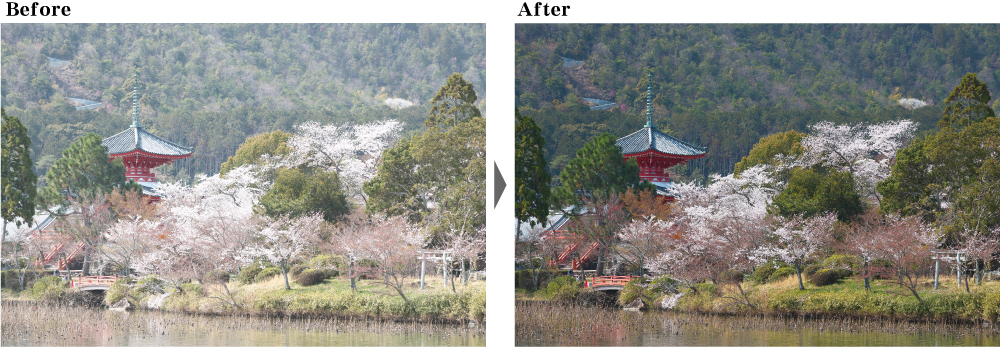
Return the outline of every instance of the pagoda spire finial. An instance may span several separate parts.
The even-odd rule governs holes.
[[[643,127],[650,128],[656,128],[652,121],[653,108],[652,105],[652,89],[651,91],[652,86],[651,73],[649,73],[647,79],[648,79],[647,96],[647,109],[646,113],[647,117],[647,124]]]
[[[139,102],[138,104],[139,97],[138,86],[139,82],[137,73],[137,69],[134,73],[133,96],[133,122],[131,127],[136,128],[141,128],[138,118],[139,114]]]

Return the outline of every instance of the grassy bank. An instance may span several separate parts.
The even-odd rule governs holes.
[[[902,319],[967,320],[982,320],[997,321],[1000,310],[1000,282],[984,282],[983,286],[970,285],[970,293],[966,293],[964,285],[958,288],[955,279],[943,280],[939,289],[934,291],[932,279],[925,280],[917,291],[923,301],[923,304],[906,289],[885,281],[873,280],[870,293],[864,289],[863,280],[858,278],[845,279],[831,285],[819,287],[807,282],[804,290],[799,290],[796,276],[789,276],[783,280],[760,285],[744,282],[751,306],[738,303],[731,298],[739,298],[739,292],[735,285],[696,284],[697,293],[684,295],[678,302],[675,309],[691,312],[720,313],[765,313],[783,315],[797,315],[893,318]]]
[[[285,290],[282,276],[276,276],[248,285],[235,280],[228,282],[230,296],[221,284],[186,283],[176,287],[166,286],[149,279],[139,279],[131,284],[121,280],[108,291],[105,302],[111,304],[127,297],[132,306],[142,309],[156,309],[168,311],[204,314],[243,314],[275,316],[337,317],[354,317],[384,320],[442,322],[471,320],[481,322],[486,318],[486,283],[482,281],[470,282],[467,287],[459,283],[455,284],[456,292],[452,292],[450,283],[445,286],[441,278],[429,278],[425,290],[419,289],[419,280],[413,280],[404,290],[410,306],[392,289],[367,280],[360,280],[357,285],[357,292],[351,291],[349,279],[340,277],[329,278],[316,285],[306,286],[291,282],[291,290]],[[61,285],[61,290],[49,289],[43,297],[40,291],[25,290],[20,293],[5,288],[2,295],[5,300],[65,301],[80,292]],[[165,293],[161,293],[155,288],[161,288]]]
[[[942,278],[939,289],[933,289],[933,279],[924,279],[917,291],[923,302],[914,297],[909,290],[883,280],[872,280],[870,292],[865,290],[862,279],[857,277],[842,279],[830,285],[820,286],[805,281],[805,290],[798,289],[798,279],[793,275],[770,283],[756,284],[749,280],[740,283],[747,295],[745,300],[735,284],[723,284],[703,283],[695,285],[694,290],[683,288],[684,295],[678,299],[673,309],[682,312],[747,315],[752,314],[787,316],[840,317],[916,320],[955,321],[1000,321],[1000,281],[987,281],[981,286],[970,284],[968,294],[964,285],[958,286],[954,278]],[[516,299],[524,301],[569,301],[579,303],[592,303],[597,295],[589,289],[579,289],[574,296],[564,295],[560,297],[544,286],[537,291],[520,287],[515,290]],[[654,310],[665,309],[660,305],[669,294],[646,290],[644,300],[649,308]]]

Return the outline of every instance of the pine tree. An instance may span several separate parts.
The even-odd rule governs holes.
[[[536,222],[529,219],[534,217],[538,224],[544,224],[549,212],[549,201],[551,197],[551,193],[549,185],[551,180],[547,169],[543,151],[545,143],[540,128],[536,125],[531,117],[522,116],[515,110],[516,123],[515,130],[515,212],[518,223],[517,238],[520,239],[520,222],[527,220],[533,228]]]
[[[961,128],[990,117],[995,117],[994,111],[990,108],[989,104],[991,97],[988,87],[985,83],[978,80],[976,73],[968,73],[963,78],[960,85],[956,86],[944,101],[946,105],[945,113],[938,124],[942,127],[947,127],[949,126]]]
[[[11,220],[19,227],[23,224],[30,224],[35,212],[36,186],[35,188],[36,177],[32,169],[32,160],[30,154],[31,141],[25,128],[17,117],[8,117],[4,111],[0,110],[2,117],[2,177],[2,199],[3,241],[6,241],[6,224]]]
[[[445,86],[441,87],[438,92],[431,101],[433,105],[429,116],[425,121],[425,126],[447,128],[458,124],[472,118],[481,116],[480,111],[476,108],[475,104],[477,97],[473,84],[466,81],[460,73],[454,73],[449,78]]]
[[[115,187],[125,190],[136,190],[141,189],[138,184],[128,181],[125,176],[125,167],[120,159],[111,161],[106,147],[101,144],[101,136],[91,133],[80,138],[67,149],[63,151],[63,156],[55,162],[46,175],[47,186],[42,189],[41,194],[43,205],[50,208],[59,205],[68,207],[69,200],[94,199],[98,194],[111,193]]]

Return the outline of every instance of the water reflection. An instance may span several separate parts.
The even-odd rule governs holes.
[[[403,323],[370,321],[364,319],[290,318],[266,318],[243,316],[206,316],[146,311],[116,312],[98,309],[74,308],[4,302],[2,310],[2,346],[72,345],[81,346],[250,346],[258,345],[313,346],[344,345],[361,346],[384,345],[406,346],[412,345],[485,346],[484,326],[472,328],[455,324]]]
[[[726,317],[656,311],[639,313],[610,309],[532,302],[518,302],[516,309],[516,344],[521,345],[655,345],[710,346],[766,345],[781,346],[896,346],[969,345],[1000,346],[1000,330],[995,326],[964,324],[895,322],[876,319],[812,319],[753,316]]]

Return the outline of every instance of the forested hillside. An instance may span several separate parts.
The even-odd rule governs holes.
[[[899,118],[914,118],[924,131],[934,125],[944,110],[937,106],[968,71],[977,74],[979,79],[993,87],[1000,78],[1000,25],[780,25],[735,24],[731,25],[571,25],[518,25],[516,31],[516,93],[521,115],[532,116],[544,132],[550,169],[555,175],[582,144],[603,131],[620,137],[638,129],[644,122],[645,94],[651,73],[655,123],[680,139],[710,148],[707,158],[676,169],[677,175],[703,177],[712,172],[728,173],[763,135],[792,129],[804,131],[806,125],[822,120],[838,122],[871,122]],[[606,100],[615,103],[609,110],[591,110],[585,98]],[[900,106],[899,99],[920,99],[930,106],[910,110]],[[992,108],[1000,110],[1000,103],[993,101]]]
[[[2,34],[2,101],[8,115],[19,117],[31,134],[35,169],[41,176],[71,141],[90,131],[106,137],[125,129],[131,122],[131,95],[134,73],[139,75],[143,126],[159,136],[196,149],[194,157],[161,169],[165,176],[189,177],[197,173],[214,173],[248,136],[271,130],[291,130],[293,125],[310,120],[326,123],[394,118],[405,122],[405,132],[421,128],[430,108],[429,101],[452,73],[460,73],[476,87],[479,109],[485,109],[485,31],[483,25],[443,24],[4,24]],[[79,110],[83,104],[74,98],[99,102],[95,110]]]

